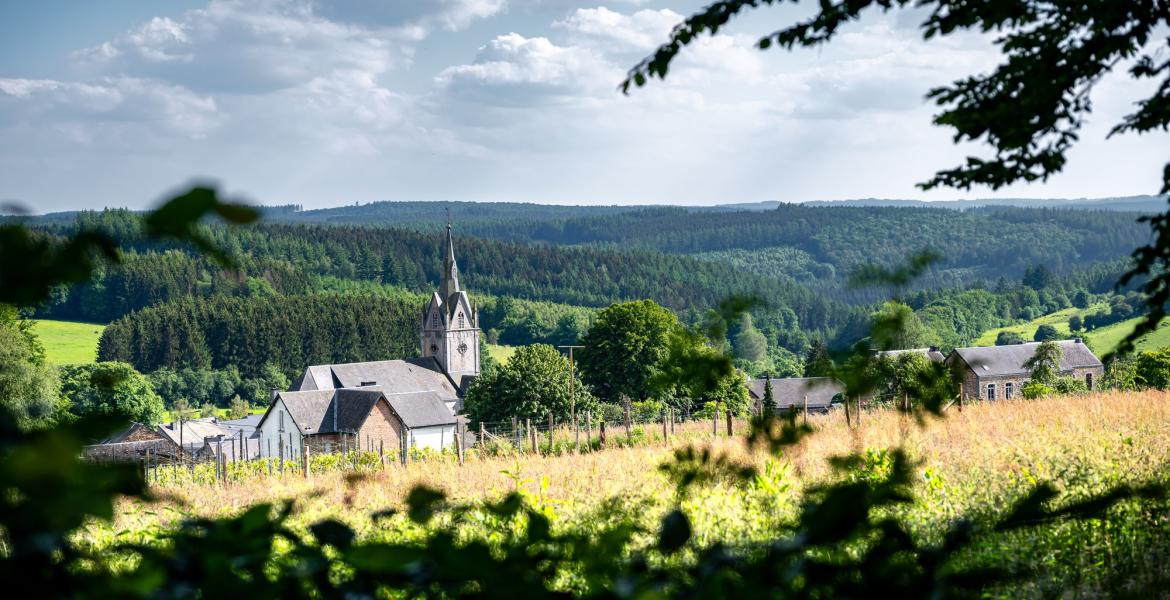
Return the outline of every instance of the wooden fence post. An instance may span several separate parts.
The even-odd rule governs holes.
[[[807,395],[804,395],[803,400],[803,423],[807,425],[808,413],[808,400]]]
[[[581,430],[580,423],[580,415],[578,414],[573,415],[574,439],[574,452],[579,454],[580,450],[580,434]]]
[[[670,422],[670,432],[672,435],[675,434],[675,428],[677,420],[676,409],[672,407],[669,408]]]
[[[727,406],[725,411],[726,417],[726,422],[727,434],[728,438],[733,437],[733,413],[729,406]]]
[[[309,478],[311,472],[310,461],[310,449],[304,437],[302,437],[302,447],[301,451],[303,475],[305,479]]]
[[[483,450],[486,446],[486,440],[485,427],[484,423],[480,420],[479,427],[479,437],[477,441],[477,445]]]
[[[599,443],[600,447],[604,447],[606,444],[606,423],[604,419],[601,418],[599,428]]]
[[[460,431],[461,427],[457,422],[455,429],[455,446],[459,465],[464,465],[463,440],[463,436]]]
[[[514,442],[514,447],[517,452],[521,452],[522,448],[519,427],[518,418],[513,416],[512,421],[512,430]]]
[[[713,419],[712,423],[713,427],[713,437],[718,438],[718,427],[719,407],[718,403],[712,402],[713,410]]]
[[[850,401],[846,397],[844,404],[844,413],[847,425],[847,428],[852,428],[852,425],[850,411]]]
[[[592,451],[592,425],[591,410],[586,410],[586,445],[588,450]]]
[[[384,452],[384,439],[380,438],[379,443],[379,458],[381,465],[383,471],[386,471],[387,463]]]
[[[553,454],[554,446],[554,418],[550,410],[548,418],[549,425],[548,434],[548,454],[551,455]]]
[[[532,428],[531,423],[531,419],[525,419],[525,430],[527,434],[531,450],[532,453],[537,454],[538,450],[536,440],[535,433]]]
[[[627,441],[632,445],[631,415],[630,408],[628,402],[625,406],[624,415],[624,424],[626,432]]]
[[[668,409],[664,408],[662,414],[662,432],[664,441],[664,445],[669,445],[668,428]]]

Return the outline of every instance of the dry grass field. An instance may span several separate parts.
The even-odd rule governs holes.
[[[950,518],[967,511],[1001,511],[1028,484],[1049,480],[1071,494],[1090,492],[1118,482],[1143,480],[1163,473],[1170,451],[1170,396],[1159,392],[1103,394],[968,406],[962,413],[952,408],[944,419],[928,419],[925,425],[889,410],[866,412],[860,428],[848,428],[841,413],[808,419],[818,431],[778,460],[748,451],[742,437],[712,439],[710,422],[689,423],[672,440],[672,447],[688,444],[705,445],[758,466],[775,487],[777,501],[795,503],[802,488],[833,476],[828,457],[867,451],[880,463],[881,451],[902,446],[917,463],[922,504],[912,509],[923,522]],[[577,455],[470,458],[464,467],[447,457],[365,473],[358,477],[339,472],[315,474],[308,480],[291,471],[282,476],[261,476],[224,486],[202,485],[159,486],[163,500],[150,505],[124,501],[112,529],[126,534],[168,526],[186,515],[216,516],[234,513],[254,503],[294,499],[299,503],[295,522],[306,523],[328,516],[339,517],[362,529],[368,528],[368,513],[399,505],[412,487],[421,483],[445,490],[452,500],[463,502],[494,498],[520,488],[564,522],[574,522],[611,497],[650,516],[659,513],[673,498],[671,485],[657,469],[673,452],[659,438],[639,447],[610,449]],[[736,490],[716,486],[687,501],[701,537],[725,535],[734,530],[753,538],[752,518],[737,519],[755,500]]]

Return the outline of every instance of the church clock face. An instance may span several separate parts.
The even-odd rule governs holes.
[[[432,343],[430,346],[430,352],[433,354],[437,353],[438,348],[436,344]]]
[[[466,343],[467,342],[461,342],[457,349],[461,355],[466,354],[468,347]]]

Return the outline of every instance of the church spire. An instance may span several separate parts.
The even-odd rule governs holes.
[[[444,302],[448,300],[452,295],[459,292],[460,288],[458,280],[458,269],[455,258],[453,245],[452,232],[449,209],[448,214],[446,233],[446,248],[444,262],[444,269],[439,291],[440,295]]]

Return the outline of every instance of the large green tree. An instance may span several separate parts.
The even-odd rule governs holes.
[[[596,320],[582,339],[583,347],[578,355],[583,379],[602,400],[613,402],[623,399],[640,400],[657,397],[662,389],[652,384],[652,380],[666,354],[670,333],[682,326],[674,313],[650,300],[642,300],[615,304],[601,311]]]
[[[27,430],[53,424],[62,414],[58,393],[57,377],[52,368],[45,363],[43,353],[35,336],[17,315],[17,311],[8,306],[0,305],[0,402],[15,418],[18,426]]]
[[[160,423],[163,419],[165,409],[162,400],[155,392],[148,379],[125,362],[100,362],[91,364],[68,365],[61,368],[61,394],[69,403],[69,411],[77,417],[113,416],[126,418],[131,421],[151,425]]]
[[[464,410],[473,421],[499,421],[515,417],[522,418],[546,419],[550,413],[558,420],[563,421],[571,416],[571,401],[574,401],[578,412],[594,408],[595,401],[588,388],[577,380],[571,395],[570,384],[571,371],[568,359],[551,345],[535,344],[519,348],[506,363],[485,372],[475,380],[466,395]]]
[[[1024,363],[1023,367],[1029,370],[1031,381],[1043,384],[1051,384],[1056,380],[1059,370],[1063,352],[1059,345],[1055,341],[1048,340],[1041,343],[1037,346],[1033,356]]]

